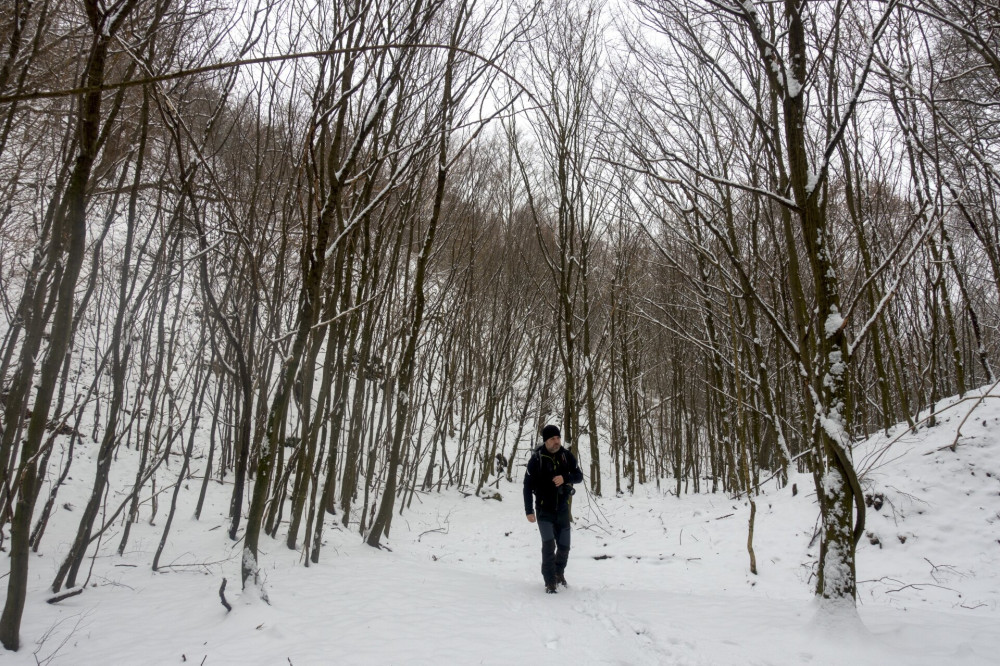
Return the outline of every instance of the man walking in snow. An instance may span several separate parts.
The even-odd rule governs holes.
[[[523,492],[526,515],[529,522],[537,523],[542,541],[542,571],[546,593],[557,593],[557,584],[568,586],[564,574],[570,548],[570,498],[575,491],[572,484],[583,482],[583,475],[573,454],[562,446],[559,428],[554,425],[546,425],[541,432],[543,444],[534,451],[528,462],[523,484]],[[534,495],[534,508],[532,501]]]

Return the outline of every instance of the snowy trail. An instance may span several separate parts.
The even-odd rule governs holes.
[[[800,492],[770,487],[759,498],[754,543],[760,575],[748,573],[746,545],[748,506],[721,493],[673,497],[651,485],[631,496],[592,498],[577,502],[567,590],[548,596],[542,590],[538,529],[524,519],[518,484],[500,483],[501,502],[454,492],[418,494],[408,511],[395,517],[385,551],[365,546],[353,522],[349,531],[329,516],[320,564],[308,567],[280,540],[264,540],[261,564],[270,606],[253,590],[238,589],[240,545],[229,542],[225,530],[229,488],[212,484],[202,521],[192,520],[194,493],[185,493],[162,561],[170,565],[157,574],[149,569],[163,527],[137,522],[125,556],[116,555],[117,533],[106,535],[87,591],[53,606],[44,602],[88,489],[84,484],[67,486],[41,553],[32,557],[21,652],[1,654],[3,664],[352,664],[538,664],[688,666],[993,666],[1000,647],[1000,402],[994,400],[968,430],[956,452],[938,449],[954,437],[948,427],[923,431],[895,445],[890,459],[865,477],[865,491],[885,497],[882,507],[870,509],[866,536],[858,548],[859,595],[857,612],[835,613],[819,607],[810,589],[817,547],[810,545],[817,514],[808,476],[792,477]],[[227,577],[230,614],[220,605],[219,585]]]
[[[273,663],[280,654],[284,663],[390,664],[489,664],[534,663],[548,657],[580,663],[633,664],[695,664],[690,653],[682,659],[652,642],[644,622],[624,611],[618,603],[603,601],[601,592],[574,588],[555,596],[541,594],[539,585],[469,573],[443,565],[401,561],[386,553],[366,553],[360,550],[352,556],[338,558],[333,565],[274,572],[267,581],[271,606],[247,596],[236,603],[229,617],[213,599],[215,577],[149,574],[149,587],[123,591],[101,589],[62,604],[67,629],[79,616],[85,619],[64,649],[66,663],[178,663],[184,654],[188,662],[212,664]],[[156,603],[145,613],[133,612],[141,597],[164,597],[163,585],[174,588],[169,603]],[[128,642],[102,640],[101,635],[110,626],[116,636],[131,636]],[[150,628],[158,616],[164,620],[162,631]],[[377,598],[366,601],[376,589]]]
[[[310,568],[278,566],[267,575],[271,606],[248,594],[237,598],[228,617],[215,597],[217,578],[191,574],[146,575],[148,586],[128,590],[110,584],[61,605],[68,624],[80,614],[86,618],[54,663],[172,664],[186,662],[212,664],[514,664],[556,660],[564,663],[683,666],[813,664],[991,664],[994,660],[974,646],[998,645],[993,620],[938,612],[918,613],[913,624],[900,624],[901,612],[890,609],[861,609],[865,626],[836,618],[817,622],[815,606],[810,601],[729,596],[679,594],[641,589],[641,577],[630,588],[600,589],[582,583],[553,596],[542,593],[538,582],[475,573],[440,562],[417,562],[408,557],[345,544],[337,558]],[[600,563],[577,566],[579,580]],[[839,623],[835,640],[827,630],[829,623]],[[939,633],[928,643],[928,627]],[[146,597],[152,602],[136,613]]]

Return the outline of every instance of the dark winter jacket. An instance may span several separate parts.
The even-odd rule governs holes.
[[[527,465],[523,485],[525,511],[528,515],[535,513],[556,514],[568,510],[571,484],[583,483],[583,475],[574,456],[569,450],[561,447],[554,454],[550,454],[543,444],[534,451]],[[554,484],[553,478],[562,475],[565,485],[558,487]],[[535,498],[534,509],[531,502],[533,494]]]

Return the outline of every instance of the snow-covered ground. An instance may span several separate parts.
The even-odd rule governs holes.
[[[59,511],[30,569],[31,585],[22,629],[22,651],[2,654],[2,663],[107,664],[636,664],[688,665],[845,664],[996,664],[1000,654],[1000,398],[963,402],[942,411],[936,427],[877,436],[854,451],[873,503],[858,557],[859,594],[857,611],[819,606],[812,595],[817,509],[810,476],[796,476],[781,490],[769,482],[759,498],[754,544],[760,575],[750,575],[746,548],[748,505],[719,493],[676,498],[650,484],[633,496],[597,498],[578,492],[567,589],[554,596],[542,593],[538,529],[524,519],[519,484],[501,484],[502,501],[486,500],[453,491],[418,495],[409,511],[395,517],[386,551],[372,549],[330,517],[321,563],[306,568],[283,541],[263,540],[268,605],[255,590],[238,590],[240,545],[227,540],[225,516],[230,489],[213,483],[202,521],[190,519],[197,496],[195,479],[181,501],[159,574],[149,570],[166,511],[164,494],[155,525],[139,522],[124,557],[116,556],[117,537],[105,538],[85,593],[48,606],[48,590],[85,500],[85,484],[70,485],[60,496]],[[955,451],[942,448],[952,442],[960,423],[973,407]],[[233,610],[227,613],[218,596],[223,577]],[[81,458],[73,471],[83,481],[93,461]]]

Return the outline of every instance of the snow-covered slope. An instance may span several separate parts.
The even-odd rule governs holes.
[[[321,562],[308,568],[280,541],[264,540],[267,605],[256,591],[239,592],[239,545],[227,540],[225,518],[229,489],[213,483],[202,521],[190,519],[197,492],[184,492],[160,573],[149,569],[162,530],[163,506],[151,527],[148,505],[123,558],[115,554],[116,536],[105,538],[85,593],[51,606],[44,601],[88,488],[74,483],[60,495],[60,509],[30,570],[31,583],[19,654],[3,654],[3,663],[106,664],[532,664],[536,663],[701,665],[776,664],[994,664],[1000,651],[1000,395],[980,402],[961,401],[941,411],[936,427],[877,436],[854,451],[872,505],[858,558],[859,612],[820,607],[811,596],[817,512],[810,476],[796,476],[784,489],[768,484],[759,498],[754,544],[760,575],[750,575],[746,548],[748,505],[720,494],[674,497],[650,484],[633,496],[596,498],[578,492],[568,589],[555,596],[542,593],[538,531],[524,519],[519,485],[500,484],[501,502],[454,492],[419,494],[410,509],[394,519],[387,550],[375,551],[331,518]],[[233,610],[227,614],[218,597],[223,577]],[[973,407],[954,452],[949,449],[960,423]],[[75,471],[82,481],[91,462],[81,458]]]
[[[997,612],[1000,608],[1000,393],[983,396],[978,392],[961,400],[952,399],[939,406],[936,425],[912,433],[904,428],[873,438],[855,454],[859,467],[865,471],[865,491],[871,503],[868,513],[868,532],[860,555],[862,567],[858,577],[866,582],[862,602],[871,601],[901,609],[934,608]]]

